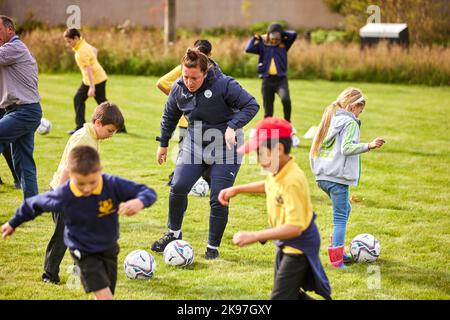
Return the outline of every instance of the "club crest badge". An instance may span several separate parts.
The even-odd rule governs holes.
[[[204,96],[209,99],[210,98],[212,97],[212,91],[208,89],[208,91],[207,89],[204,93]]]

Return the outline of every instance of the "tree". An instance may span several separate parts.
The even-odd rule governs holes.
[[[176,35],[175,18],[176,0],[165,0],[165,12],[164,25],[165,43],[166,47],[167,47],[174,43]]]

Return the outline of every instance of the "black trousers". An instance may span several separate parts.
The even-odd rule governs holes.
[[[74,98],[74,105],[76,117],[75,121],[77,130],[83,127],[83,125],[85,122],[85,113],[86,105],[85,103],[88,98],[88,93],[89,87],[82,83],[78,90],[77,90],[76,94]],[[95,86],[95,99],[98,104],[107,101],[106,96],[106,80],[96,85]]]
[[[272,291],[271,300],[311,300],[312,298],[305,293],[302,289],[304,286],[306,278],[310,267],[307,259],[304,254],[284,254],[280,251],[277,252],[282,255],[280,264],[275,266],[274,286]]]
[[[287,77],[270,76],[267,78],[262,78],[262,92],[264,112],[265,112],[264,117],[272,117],[274,113],[274,106],[275,94],[278,94],[280,96],[283,107],[284,115],[284,119],[290,122],[291,120],[291,102],[289,90]]]
[[[59,277],[60,265],[64,257],[67,248],[64,242],[64,228],[65,226],[63,221],[64,215],[62,212],[52,212],[52,215],[55,226],[54,232],[47,246],[45,257],[44,266],[44,271],[46,276],[51,279],[59,282],[60,278]]]

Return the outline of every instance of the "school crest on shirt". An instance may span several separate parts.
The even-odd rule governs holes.
[[[99,201],[99,212],[98,217],[100,217],[100,218],[113,213],[116,211],[114,207],[112,199],[109,199],[105,200]]]
[[[280,194],[275,197],[277,207],[278,206],[282,206],[284,203],[283,198]]]

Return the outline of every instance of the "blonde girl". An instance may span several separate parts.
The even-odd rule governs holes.
[[[328,249],[329,258],[333,267],[341,268],[345,266],[343,261],[351,261],[351,257],[344,253],[344,242],[347,223],[351,209],[349,198],[349,187],[358,185],[360,174],[360,154],[383,146],[384,140],[378,137],[369,143],[360,143],[360,122],[359,117],[365,108],[366,100],[361,91],[356,88],[347,88],[340,94],[335,102],[328,106],[324,113],[310,150],[310,164],[318,185],[331,199],[333,211],[333,229],[331,245]]]

